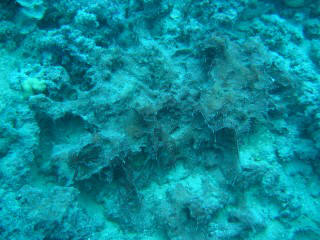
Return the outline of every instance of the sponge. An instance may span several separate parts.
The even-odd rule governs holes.
[[[25,97],[28,97],[34,94],[44,92],[46,88],[46,85],[44,81],[42,81],[35,77],[29,77],[29,78],[25,80],[22,84],[22,87],[24,94]]]

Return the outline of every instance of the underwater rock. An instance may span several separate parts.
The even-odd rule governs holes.
[[[30,18],[32,18],[38,20],[42,19],[42,18],[44,15],[46,9],[42,0],[16,0],[16,2],[20,4],[23,7],[22,10],[21,10],[24,15]]]
[[[320,94],[320,64],[319,1],[299,0],[268,1],[246,0],[195,1],[191,0],[94,0],[2,0],[0,6],[0,239],[51,240],[112,240],[116,239],[137,240],[175,240],[292,239],[315,240],[319,234],[319,220],[320,130],[319,98]]]
[[[305,2],[305,0],[284,0],[284,3],[289,7],[296,8],[304,6]]]
[[[319,19],[309,19],[311,20],[307,20],[304,25],[304,32],[308,38],[313,39],[319,39],[320,37],[320,23]]]

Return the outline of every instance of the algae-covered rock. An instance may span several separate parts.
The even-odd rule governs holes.
[[[8,140],[4,138],[0,138],[0,157],[2,157],[6,155],[9,150],[9,142]]]
[[[296,8],[304,6],[305,2],[305,0],[284,0],[285,5],[289,7]]]
[[[320,23],[319,19],[311,19],[307,21],[306,21],[304,25],[304,32],[307,37],[311,39],[317,38],[318,40],[320,37]]]
[[[320,152],[320,114],[319,107],[320,85],[320,41],[319,0],[221,0],[217,1],[171,0],[1,0],[0,5],[0,84],[0,239],[48,240],[58,239],[87,240],[112,239],[171,240],[246,239],[317,239],[318,235],[302,227],[318,223],[320,207],[315,202],[319,200]]]
[[[17,0],[16,2],[20,4],[23,7],[22,12],[22,13],[28,17],[40,20],[43,16],[45,12],[46,9],[44,5],[42,0]]]

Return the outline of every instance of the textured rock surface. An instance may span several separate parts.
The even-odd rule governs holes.
[[[284,0],[284,3],[289,7],[298,8],[296,7],[301,7],[305,5],[305,0]]]
[[[174,0],[114,0],[108,1],[66,0],[8,1],[0,2],[0,239],[85,240],[134,239],[175,240],[296,239],[312,240],[320,238],[320,185],[319,178],[320,122],[319,99],[320,84],[319,1],[223,0],[212,1]]]

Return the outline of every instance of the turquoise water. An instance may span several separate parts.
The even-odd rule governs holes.
[[[157,0],[2,0],[0,7],[0,239],[7,240],[283,240],[320,240],[320,91],[320,1],[298,0]]]

